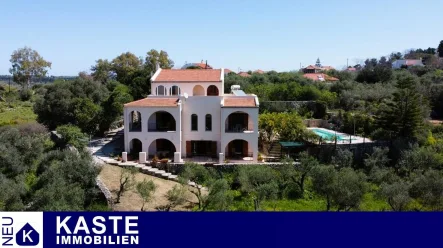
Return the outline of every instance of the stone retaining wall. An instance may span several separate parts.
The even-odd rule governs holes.
[[[114,208],[114,202],[112,198],[112,194],[111,193],[104,183],[101,181],[100,177],[97,177],[96,179],[96,183],[98,187],[99,187],[101,191],[104,195],[108,203],[108,205],[111,209],[112,211]]]
[[[224,171],[234,171],[237,167],[244,166],[252,166],[257,165],[264,166],[264,165],[268,166],[272,168],[276,168],[282,165],[282,163],[277,162],[273,163],[260,163],[252,164],[254,163],[240,164],[232,164],[228,163],[224,164],[208,163],[202,165],[206,167],[211,167],[217,170]],[[170,163],[167,165],[159,165],[155,166],[155,167],[166,171],[176,175],[180,174],[180,173],[183,169],[185,165],[184,163]]]

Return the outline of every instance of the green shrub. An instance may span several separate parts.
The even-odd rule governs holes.
[[[61,135],[64,144],[62,145],[71,145],[77,148],[78,149],[82,149],[87,146],[88,141],[87,136],[83,133],[82,133],[80,128],[76,126],[68,124],[69,125],[64,125],[60,126],[56,129],[57,133]]]
[[[19,96],[20,100],[23,101],[29,101],[31,99],[32,95],[32,91],[28,89],[24,89],[20,91]]]

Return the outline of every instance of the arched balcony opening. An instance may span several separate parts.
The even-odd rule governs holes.
[[[156,156],[160,159],[166,158],[173,159],[176,148],[174,144],[170,141],[167,139],[156,139],[149,145],[148,154],[149,157],[152,158]]]
[[[254,123],[250,115],[244,112],[239,111],[231,113],[226,119],[225,122],[225,132],[234,133],[249,133],[253,132],[254,128]]]
[[[247,141],[239,139],[237,139],[230,142],[229,142],[225,149],[225,157],[230,159],[243,160],[251,160],[253,156],[253,152],[252,149]]]
[[[207,96],[219,96],[219,92],[218,87],[214,85],[210,85],[207,89]]]
[[[205,91],[203,87],[200,85],[196,85],[195,87],[194,85],[193,92],[193,96],[203,96],[205,95]]]
[[[137,111],[131,111],[129,117],[129,131],[132,132],[140,132],[142,131],[142,127],[141,123],[142,123],[141,113]]]
[[[148,132],[175,132],[176,130],[176,121],[174,117],[168,112],[164,111],[157,111],[150,116],[148,120]]]
[[[139,139],[135,138],[130,141],[130,149],[129,153],[134,156],[138,157],[140,151],[141,153],[142,151],[142,143]]]

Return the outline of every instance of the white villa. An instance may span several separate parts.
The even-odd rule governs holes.
[[[125,152],[130,153],[146,152],[147,157],[169,158],[176,162],[187,160],[213,158],[217,161],[224,159],[257,161],[258,149],[258,110],[259,102],[256,95],[247,95],[237,86],[233,86],[230,93],[224,93],[224,69],[185,70],[181,69],[158,69],[151,79],[151,95],[144,99],[124,104],[124,136]]]

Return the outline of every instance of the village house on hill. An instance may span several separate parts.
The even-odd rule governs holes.
[[[335,69],[331,66],[322,66],[319,58],[318,58],[315,65],[310,65],[300,70],[304,73],[303,76],[314,81],[319,81],[332,82],[339,81],[339,79],[328,75],[324,73],[324,72]]]

